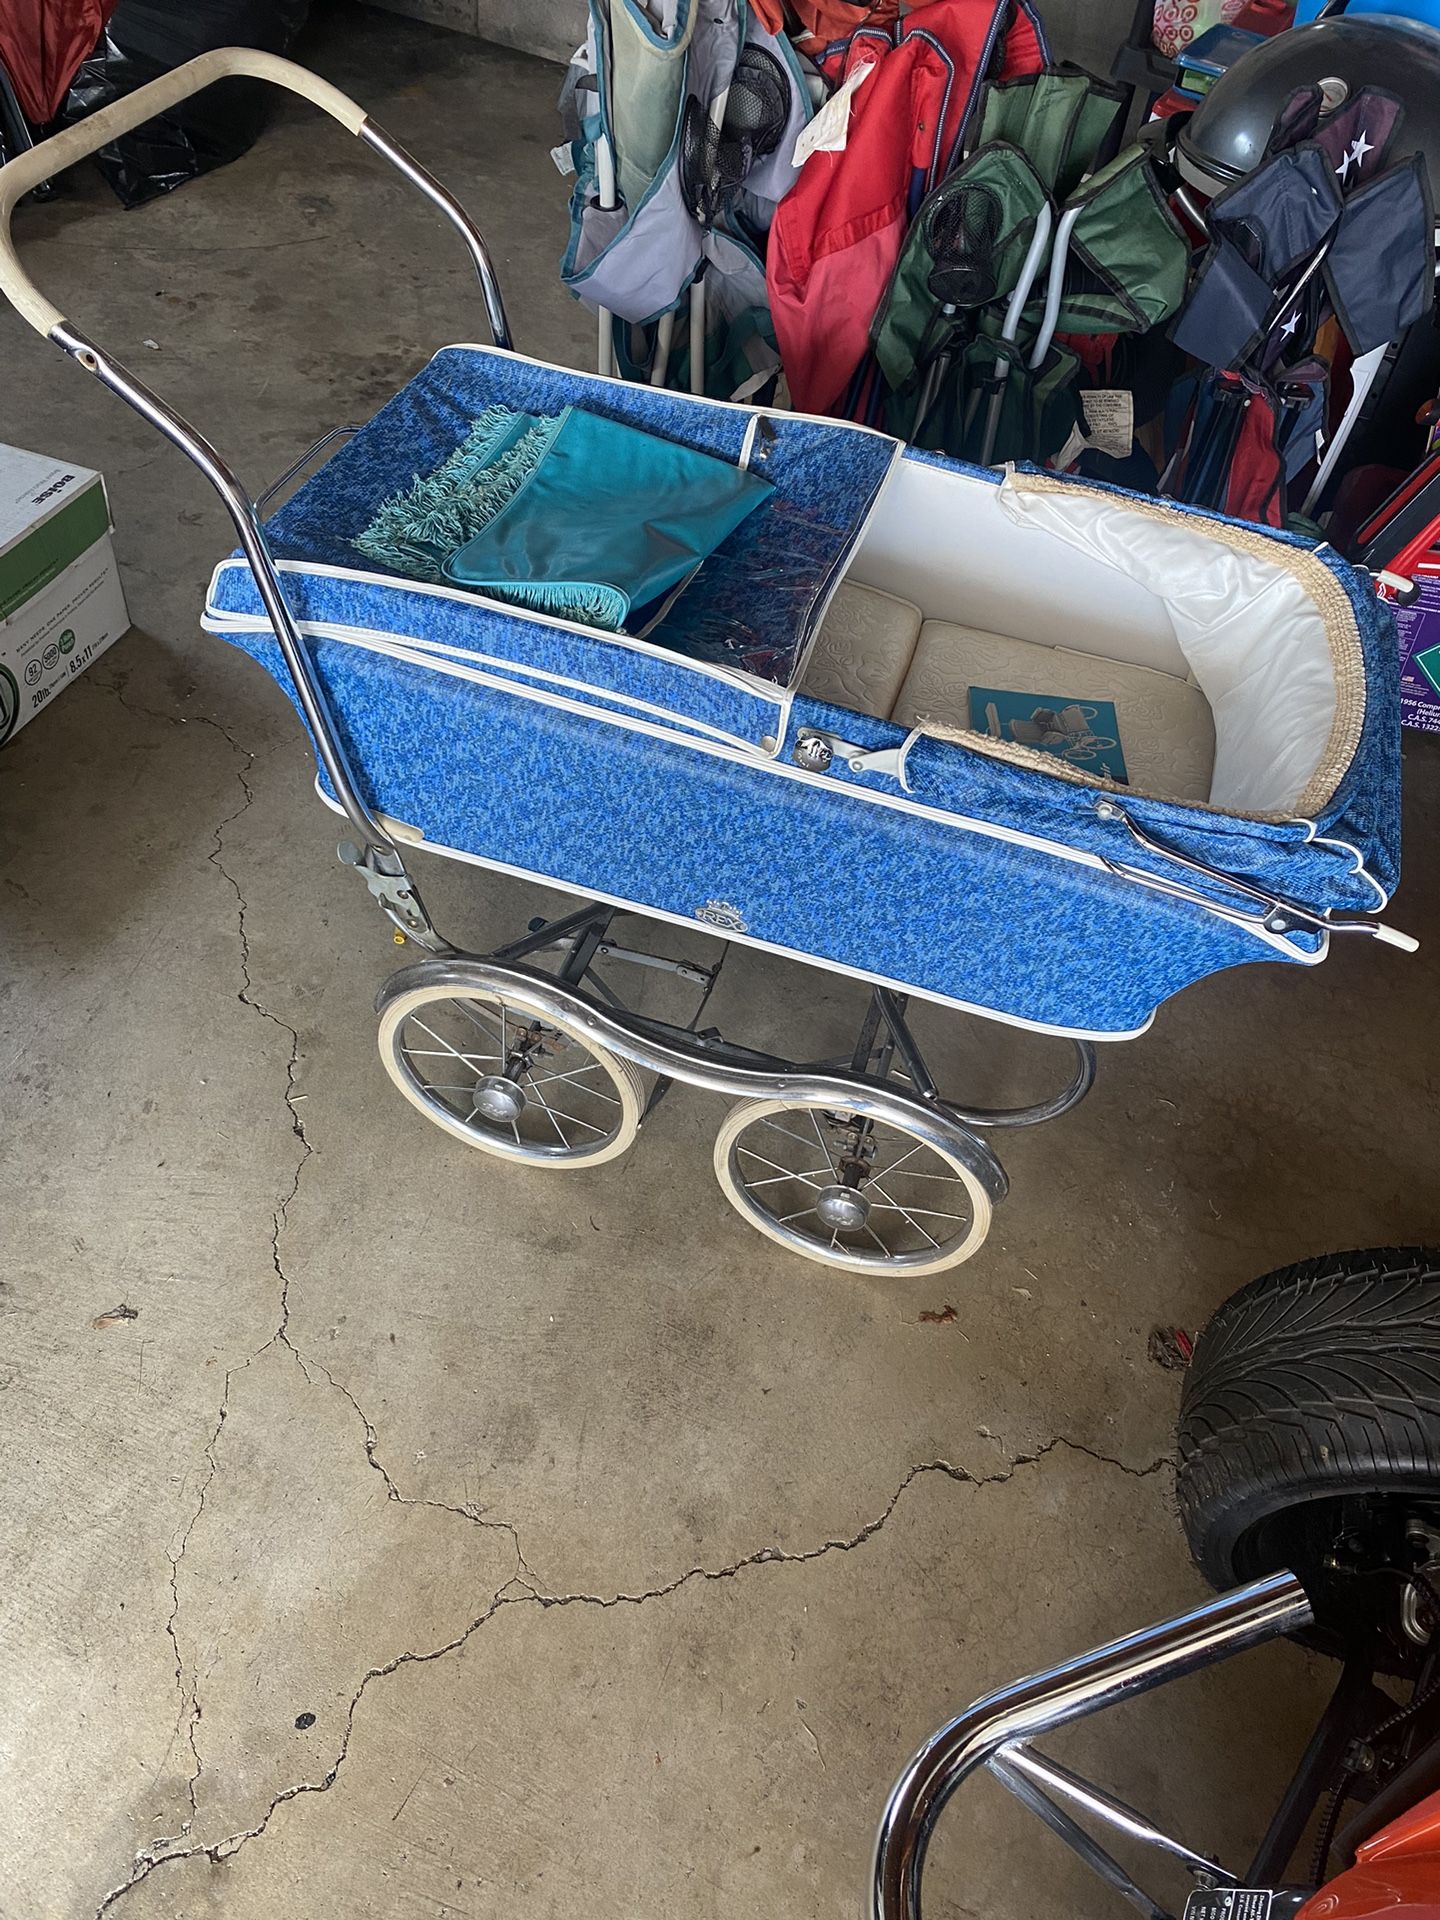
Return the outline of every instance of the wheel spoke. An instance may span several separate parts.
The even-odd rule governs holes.
[[[584,1129],[604,1138],[605,1129],[560,1109],[554,1108],[540,1095],[537,1103],[551,1116],[552,1120],[563,1119],[570,1124]]]
[[[457,1012],[468,1020],[492,1040],[497,1037],[493,1017],[481,1004],[471,1000],[457,998],[451,1003]]]
[[[786,1224],[816,1213],[816,1207],[810,1206],[793,1213],[779,1217],[778,1224]]]
[[[801,1180],[807,1184],[818,1184],[818,1178],[826,1173],[829,1169],[819,1169],[814,1178],[806,1174],[795,1172],[761,1154],[755,1149],[739,1144],[736,1149],[737,1154],[744,1154],[761,1162],[761,1164],[770,1167],[777,1174],[789,1179]]]
[[[809,1114],[816,1137],[817,1142],[829,1165],[832,1175],[838,1184],[840,1178],[838,1170],[828,1145],[823,1136],[815,1110],[811,1108]]]
[[[924,1149],[925,1142],[917,1142],[904,1154],[897,1160],[891,1162],[889,1166],[874,1171],[871,1176],[872,1180],[887,1177]]]
[[[779,1133],[806,1147],[808,1153],[811,1148],[811,1143],[804,1135],[795,1133],[790,1129],[782,1126],[767,1117],[763,1117],[759,1124]]]
[[[916,1169],[906,1169],[899,1177],[909,1180],[945,1181],[956,1184],[963,1184],[953,1171],[933,1172]],[[891,1170],[887,1169],[880,1177],[889,1178]]]
[[[589,1066],[569,1072],[556,1072],[538,1076],[527,1076],[527,1084],[534,1088],[556,1081],[577,1081],[580,1075],[593,1071],[603,1071],[599,1062],[592,1062]],[[623,1104],[620,1100],[596,1087],[585,1086],[580,1090],[588,1096],[619,1108]]]
[[[967,1216],[960,1216],[937,1209],[917,1206],[909,1210],[894,1203],[882,1200],[871,1204],[882,1210],[888,1210],[902,1213],[909,1217],[911,1212],[958,1223],[963,1225],[968,1224]]]
[[[817,1169],[813,1175],[809,1174],[784,1172],[771,1175],[761,1179],[745,1181],[747,1190],[754,1191],[773,1184],[786,1183],[800,1183],[817,1187],[827,1169]]]
[[[493,1061],[499,1059],[498,1055],[473,1052],[461,1053],[452,1048],[417,1049],[402,1042],[403,1050],[408,1057],[414,1059],[430,1057],[442,1059],[458,1059],[467,1064],[478,1061]]]
[[[468,1056],[444,1040],[443,1036],[437,1034],[417,1017],[412,1016],[415,1025],[431,1039],[435,1041],[438,1048],[448,1055],[468,1063]],[[408,1055],[412,1050],[402,1040],[402,1048]],[[431,1050],[423,1050],[427,1053]]]
[[[902,1214],[906,1220],[928,1243],[931,1247],[938,1251],[940,1244],[912,1216],[905,1208],[898,1206],[880,1186],[873,1180],[869,1183],[881,1194],[882,1200],[886,1205]]]

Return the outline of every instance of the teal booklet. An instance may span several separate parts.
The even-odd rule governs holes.
[[[1026,694],[973,686],[969,690],[970,728],[995,738],[1052,754],[1078,769],[1128,785],[1128,778],[1113,701],[1072,699],[1067,696]]]

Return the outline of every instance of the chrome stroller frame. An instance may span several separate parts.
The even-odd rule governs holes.
[[[877,983],[850,1055],[802,1063],[744,1047],[697,1025],[725,958],[706,968],[616,944],[610,933],[623,908],[592,902],[484,956],[452,946],[436,929],[406,864],[400,837],[363,799],[264,531],[263,507],[340,434],[330,434],[258,500],[206,438],[123,363],[78,329],[35,287],[19,262],[10,228],[13,210],[25,195],[127,131],[223,78],[241,75],[275,84],[317,105],[399,171],[456,229],[474,264],[495,346],[512,346],[501,289],[484,238],[454,196],[344,94],[298,65],[249,48],[206,53],[0,167],[0,289],[28,322],[157,429],[206,476],[229,513],[308,725],[321,773],[353,836],[338,848],[398,931],[429,957],[392,975],[377,996],[384,1064],[413,1104],[457,1138],[537,1167],[594,1164],[624,1151],[671,1081],[679,1080],[738,1100],[716,1143],[716,1174],[733,1205],[764,1234],[809,1258],[867,1273],[932,1273],[968,1257],[983,1241],[1008,1180],[981,1132],[1036,1125],[1075,1107],[1093,1085],[1096,1053],[1087,1041],[1072,1038],[1073,1072],[1062,1093],[1010,1111],[970,1106],[943,1097],[908,1024],[906,993]],[[595,970],[601,960],[662,967],[703,990],[691,1024],[679,1027],[630,1010]],[[406,1033],[434,1034],[419,1013],[442,1005],[488,1037],[487,1044],[416,1046]],[[538,1086],[568,1085],[592,1101],[593,1120],[558,1110]],[[470,1110],[463,1114],[417,1061],[436,1056]],[[952,1189],[897,1201],[898,1182],[941,1179]],[[810,1167],[782,1165],[782,1139],[803,1145]],[[543,952],[561,958],[555,975],[530,964]],[[520,1133],[527,1115],[558,1137]],[[801,1204],[783,1216],[774,1188]],[[659,1076],[647,1093],[635,1069]]]

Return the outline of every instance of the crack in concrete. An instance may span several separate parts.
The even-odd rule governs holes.
[[[214,727],[243,762],[236,774],[244,798],[216,827],[208,859],[236,896],[241,984],[236,996],[243,1005],[288,1036],[284,1101],[299,1150],[292,1179],[272,1210],[271,1261],[280,1286],[279,1319],[272,1333],[249,1357],[226,1370],[216,1422],[204,1449],[206,1466],[193,1512],[170,1558],[171,1609],[165,1627],[174,1652],[180,1708],[176,1737],[183,1727],[193,1766],[186,1784],[189,1813],[178,1834],[161,1837],[136,1853],[129,1877],[105,1895],[95,1914],[101,1920],[127,1893],[161,1866],[202,1857],[217,1866],[264,1833],[280,1807],[301,1796],[325,1793],[335,1783],[348,1757],[358,1708],[369,1687],[408,1666],[433,1662],[456,1653],[506,1606],[535,1606],[543,1612],[574,1606],[638,1606],[669,1598],[693,1582],[731,1580],[757,1566],[805,1564],[862,1547],[885,1527],[912,1484],[932,1474],[978,1489],[1008,1483],[1021,1469],[1036,1465],[1062,1447],[1136,1478],[1148,1478],[1172,1464],[1166,1455],[1139,1469],[1084,1443],[1057,1436],[1030,1453],[1014,1455],[1004,1470],[979,1475],[942,1458],[912,1465],[879,1515],[853,1534],[798,1552],[769,1545],[719,1568],[692,1567],[665,1584],[632,1594],[549,1593],[536,1586],[514,1526],[465,1506],[404,1494],[379,1456],[377,1430],[351,1390],[321,1363],[304,1354],[289,1335],[290,1281],[281,1257],[281,1239],[308,1160],[314,1155],[297,1103],[300,1033],[257,997],[252,973],[247,898],[225,863],[225,830],[248,811],[257,797],[248,777],[258,757],[213,719],[196,715],[196,722]],[[335,1760],[319,1780],[294,1783],[275,1795],[257,1823],[217,1841],[181,1845],[198,1817],[198,1785],[204,1768],[196,1731],[203,1716],[197,1674],[187,1682],[179,1629],[179,1567],[219,1471],[217,1449],[228,1413],[233,1379],[276,1345],[287,1348],[312,1386],[317,1373],[348,1403],[363,1428],[366,1462],[383,1479],[387,1498],[401,1505],[431,1507],[510,1537],[517,1568],[483,1611],[450,1640],[431,1649],[405,1651],[365,1673],[350,1700]],[[163,724],[186,725],[188,719],[142,707],[126,699],[123,683],[95,681],[130,711]],[[806,1724],[823,1766],[819,1740]]]
[[[732,1579],[752,1566],[771,1564],[806,1564],[836,1552],[849,1552],[875,1536],[886,1525],[913,1482],[935,1474],[978,1489],[1006,1484],[1022,1469],[1038,1464],[1058,1449],[1076,1452],[1135,1478],[1147,1479],[1173,1465],[1169,1454],[1139,1468],[1062,1435],[1041,1443],[1033,1452],[1016,1456],[1005,1470],[980,1475],[941,1458],[912,1466],[878,1517],[846,1539],[832,1538],[815,1547],[797,1552],[774,1546],[764,1547],[720,1569],[692,1567],[664,1586],[637,1593],[618,1593],[610,1597],[584,1593],[560,1595],[536,1594],[537,1603],[543,1608],[580,1604],[609,1608],[621,1605],[638,1605],[672,1595],[694,1580],[719,1581]]]
[[[909,1469],[879,1515],[845,1538],[833,1538],[802,1552],[767,1546],[719,1568],[692,1567],[668,1583],[638,1592],[606,1596],[580,1592],[555,1595],[537,1590],[515,1576],[493,1595],[485,1609],[451,1639],[434,1648],[405,1651],[365,1673],[350,1700],[335,1760],[319,1780],[294,1783],[276,1794],[257,1823],[217,1840],[159,1851],[164,1842],[137,1854],[130,1877],[104,1896],[94,1920],[102,1920],[125,1894],[160,1867],[201,1857],[218,1866],[265,1832],[279,1808],[296,1798],[328,1792],[338,1778],[348,1756],[359,1706],[369,1688],[407,1666],[431,1663],[456,1653],[507,1606],[535,1606],[543,1612],[577,1605],[607,1609],[623,1605],[639,1606],[670,1597],[693,1582],[731,1580],[757,1566],[802,1565],[860,1548],[881,1532],[912,1485],[933,1474],[977,1490],[1006,1484],[1024,1469],[1037,1466],[1058,1449],[1074,1452],[1135,1478],[1148,1479],[1174,1464],[1168,1454],[1138,1468],[1087,1445],[1058,1435],[993,1474],[975,1474],[942,1458],[916,1464]],[[267,1345],[283,1340],[309,1375],[306,1362],[281,1331]],[[393,1491],[402,1504],[444,1505],[436,1502],[411,1501]],[[347,1389],[331,1381],[357,1407]],[[447,1508],[471,1519],[464,1509]]]
[[[284,1338],[313,1385],[312,1369],[349,1404],[364,1430],[364,1449],[369,1467],[379,1475],[385,1486],[387,1499],[403,1506],[428,1508],[454,1515],[479,1528],[505,1534],[511,1542],[516,1560],[516,1577],[523,1572],[533,1580],[534,1575],[524,1556],[517,1529],[512,1523],[490,1517],[471,1505],[459,1505],[426,1496],[412,1496],[404,1494],[379,1456],[377,1430],[349,1387],[335,1377],[323,1363],[301,1352],[285,1333]]]
[[[224,831],[254,804],[256,793],[248,777],[257,757],[218,722],[200,716],[200,723],[214,727],[243,763],[235,771],[243,795],[240,804],[216,825],[208,861],[236,895],[241,985],[236,994],[242,1004],[288,1036],[285,1100],[292,1131],[299,1145],[293,1177],[272,1211],[270,1259],[281,1286],[279,1321],[271,1335],[243,1361],[226,1369],[216,1420],[203,1451],[206,1465],[193,1511],[170,1558],[171,1603],[165,1629],[174,1651],[179,1710],[175,1736],[183,1731],[192,1764],[185,1786],[190,1813],[177,1835],[165,1836],[136,1858],[156,1860],[171,1857],[157,1850],[188,1833],[198,1815],[197,1787],[204,1767],[196,1731],[202,1718],[198,1672],[187,1680],[179,1627],[180,1606],[179,1566],[203,1513],[218,1470],[217,1446],[228,1414],[232,1381],[278,1342],[288,1346],[289,1282],[281,1261],[280,1242],[289,1209],[299,1189],[304,1166],[313,1153],[295,1100],[301,1045],[298,1031],[270,1010],[254,993],[247,919],[249,904],[238,882],[224,863]],[[122,685],[100,682],[124,706],[154,720],[185,725],[182,719],[135,706],[126,700]]]

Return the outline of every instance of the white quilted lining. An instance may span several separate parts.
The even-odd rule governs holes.
[[[922,613],[912,602],[846,581],[837,590],[820,633],[806,661],[801,682],[801,689],[811,697],[880,718],[889,717],[907,676],[921,629]]]
[[[1137,790],[1248,815],[1292,816],[1321,806],[1346,766],[1364,709],[1359,644],[1348,602],[1324,600],[1330,577],[1315,560],[1246,533],[1028,475],[1003,483],[903,460],[892,476],[802,677],[802,690],[909,726],[927,720],[947,730],[969,728],[970,685],[1114,700],[1131,785]],[[912,603],[925,621],[902,686],[891,692],[903,643],[896,617],[856,603],[856,588]]]

